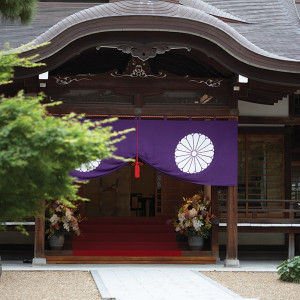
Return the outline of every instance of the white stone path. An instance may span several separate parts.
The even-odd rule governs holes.
[[[196,271],[186,269],[166,268],[119,268],[113,267],[109,269],[101,269],[96,271],[99,275],[98,279],[94,276],[96,283],[98,282],[98,287],[104,300],[108,299],[125,300],[185,300],[183,299],[199,300],[203,299],[208,300],[232,300],[245,299],[229,290]],[[96,273],[93,270],[93,275]]]

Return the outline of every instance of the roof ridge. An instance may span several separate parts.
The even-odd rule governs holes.
[[[179,0],[179,3],[185,6],[188,6],[196,9],[201,10],[211,15],[215,16],[245,23],[251,23],[244,19],[227,12],[216,7],[201,0]]]

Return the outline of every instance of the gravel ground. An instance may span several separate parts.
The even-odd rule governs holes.
[[[0,278],[0,300],[22,300],[26,299],[31,300],[45,300],[68,299],[76,300],[77,299],[101,300],[98,290],[90,273],[81,271],[3,271],[2,275]]]
[[[300,300],[300,284],[283,282],[278,279],[279,277],[276,272],[219,272],[215,271],[213,272],[200,272],[233,291],[243,297],[251,298],[255,298],[263,300]]]
[[[48,300],[65,299],[80,300],[84,299],[95,300],[101,300],[98,290],[90,273],[81,271],[4,271],[0,279],[0,300]],[[252,298],[257,298],[263,300],[300,300],[300,284],[288,283],[278,280],[278,275],[274,272],[221,272],[215,271],[213,272],[200,272],[235,292],[243,297]]]

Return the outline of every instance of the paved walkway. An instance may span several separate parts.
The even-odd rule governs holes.
[[[192,271],[187,269],[164,269],[140,268],[120,268],[104,269],[96,271],[99,275],[100,285],[100,293],[104,299],[131,300],[169,300],[196,299],[217,300],[215,299],[230,300],[244,299],[243,298],[196,271]],[[94,276],[96,284],[98,278]],[[101,288],[104,284],[105,289]]]
[[[281,261],[266,261],[262,262],[248,261],[241,261],[241,268],[224,268],[224,264],[220,263],[215,265],[107,265],[54,265],[34,266],[20,262],[13,262],[3,261],[3,271],[14,270],[90,270],[104,300],[112,299],[121,300],[171,300],[193,299],[220,300],[244,299],[211,279],[199,273],[199,271],[257,271],[274,272]]]

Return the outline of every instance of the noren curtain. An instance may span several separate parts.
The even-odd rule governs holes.
[[[121,119],[111,124],[116,131],[128,128],[138,128],[138,131],[132,132],[126,135],[126,139],[116,144],[117,150],[114,154],[127,158],[136,158],[138,143],[138,155],[141,160],[157,170],[168,175],[178,179],[204,185],[237,186],[237,161],[238,157],[237,148],[237,121],[223,121],[215,120],[211,121],[187,120],[146,120],[142,119],[124,120]],[[115,159],[104,159],[103,161],[91,162],[92,169],[88,170],[84,169],[71,171],[71,175],[81,180],[86,180],[96,178],[110,173],[127,164]]]

